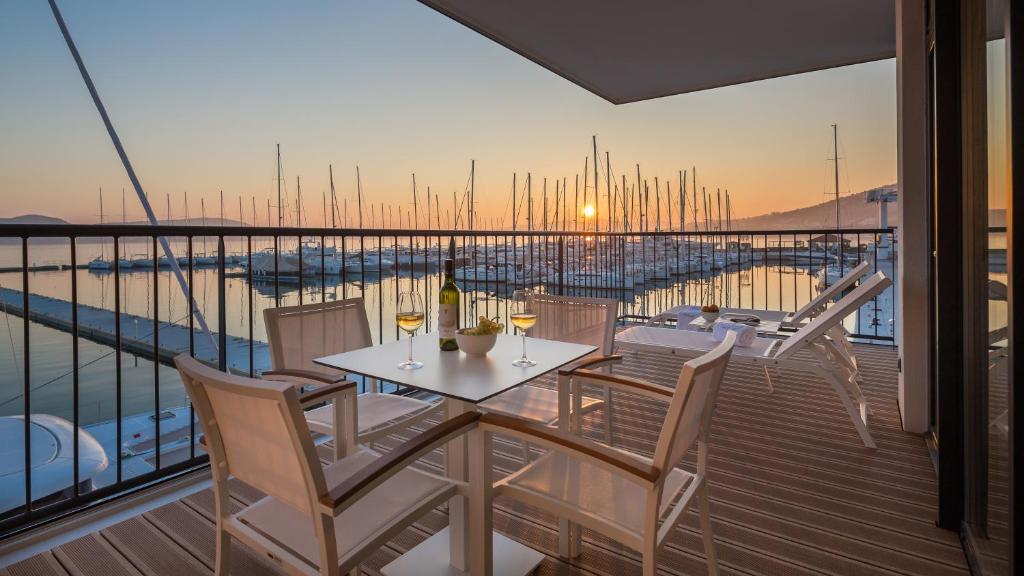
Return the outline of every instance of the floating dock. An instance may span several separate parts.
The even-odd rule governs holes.
[[[173,357],[189,350],[190,331],[188,326],[163,322],[159,324],[158,339],[158,348],[154,348],[155,339],[152,318],[124,313],[120,315],[121,331],[121,350],[151,360],[155,357],[161,364],[173,365]],[[78,304],[78,332],[81,337],[100,344],[114,347],[116,343],[115,329],[116,323],[114,311],[88,305]],[[68,333],[73,331],[72,305],[70,301],[29,293],[29,320]],[[240,374],[249,374],[250,345],[252,349],[253,364],[257,373],[271,367],[269,348],[267,343],[228,335],[227,341],[227,364],[230,371]],[[0,287],[0,310],[24,318],[23,292]],[[218,359],[217,351],[206,335],[196,329],[193,333],[196,359],[216,364]],[[219,337],[214,331],[214,341]]]

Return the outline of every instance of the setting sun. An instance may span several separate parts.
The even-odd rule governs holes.
[[[582,213],[585,218],[593,218],[596,212],[595,207],[591,204],[587,204],[583,209]]]

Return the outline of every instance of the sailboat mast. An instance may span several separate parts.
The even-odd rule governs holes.
[[[574,204],[575,208],[574,213],[574,230],[578,232],[579,202],[579,176],[580,175],[576,174],[575,181],[575,197]]]
[[[599,232],[599,224],[600,220],[599,209],[599,194],[598,169],[597,163],[598,161],[597,152],[596,135],[593,135],[592,139],[593,145],[593,152],[594,164],[593,168],[595,193],[594,204],[594,214],[595,232]]]
[[[337,207],[336,192],[333,180],[333,166],[329,163],[329,181],[331,196],[331,229],[336,228],[336,219]]]
[[[470,189],[469,194],[469,206],[467,211],[469,216],[469,229],[474,230],[475,212],[475,160],[471,159]]]
[[[415,173],[412,173],[413,197],[413,227],[418,230],[418,206],[417,193],[416,180]]]
[[[280,150],[280,145],[278,142],[276,146],[277,172],[277,198],[278,220],[278,228],[283,226],[282,195],[282,170]]]
[[[356,166],[357,178],[357,193],[358,225],[361,230],[363,226],[363,215],[362,202],[361,183],[360,170],[358,165]]]
[[[696,175],[696,169],[694,165],[692,169],[693,195],[692,210],[694,226],[694,231],[699,233],[698,212],[697,196]]]
[[[527,179],[527,204],[528,208],[527,221],[527,231],[533,231],[533,215],[532,192],[532,174],[528,172]]]
[[[839,178],[839,166],[838,147],[837,124],[833,124],[833,137],[835,169],[835,189],[837,242],[839,241],[838,238],[839,231],[841,227],[840,214],[840,201]]]
[[[547,179],[546,176],[543,180],[542,195],[542,230],[547,231],[548,227],[548,209],[547,186]]]
[[[512,214],[512,231],[516,231],[517,227],[517,201],[516,178],[516,174],[514,171],[513,175],[512,186],[512,208],[511,206]]]
[[[656,200],[655,204],[656,206],[655,229],[657,232],[661,232],[660,221],[661,212],[660,199],[660,186],[659,177],[657,176],[655,177],[656,189]]]
[[[583,174],[584,178],[583,185],[583,202],[582,206],[585,208],[588,204],[588,194],[587,190],[588,186],[589,162],[589,156],[585,158],[585,164]],[[587,225],[586,219],[584,219],[583,224],[583,230],[586,231]]]
[[[610,173],[610,153],[606,149],[606,182],[607,204],[608,209],[607,222],[607,230],[612,231],[613,214],[612,216],[612,199]]]
[[[671,192],[671,181],[666,179],[666,197],[668,209],[668,215],[667,213],[668,223],[668,227],[669,231],[672,231],[673,227],[672,197]]]
[[[679,171],[679,192],[680,214],[680,231],[685,233],[685,210],[686,206],[685,202],[686,198],[686,176],[685,171]]]

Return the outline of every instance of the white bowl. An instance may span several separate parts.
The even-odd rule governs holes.
[[[460,350],[464,351],[467,355],[478,356],[484,356],[494,347],[497,338],[497,334],[477,335],[469,335],[458,332],[456,334],[456,340]]]

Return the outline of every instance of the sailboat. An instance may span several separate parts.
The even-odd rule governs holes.
[[[105,244],[101,243],[101,255],[91,260],[88,264],[88,269],[94,271],[110,271],[113,267],[112,262],[105,258]],[[100,225],[104,225],[103,203],[102,188],[100,188],[99,195],[100,217]]]
[[[835,245],[830,251],[828,244],[830,239],[828,234],[823,235],[823,244],[827,263],[816,275],[816,287],[820,291],[833,284],[841,278],[847,270],[845,258],[846,247],[841,230],[840,209],[839,166],[837,124],[833,124],[833,146],[834,156],[831,160],[835,161],[834,187],[836,218],[836,231],[834,235]]]

